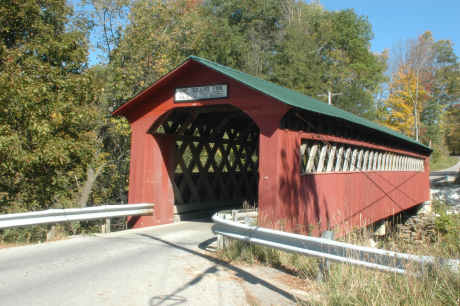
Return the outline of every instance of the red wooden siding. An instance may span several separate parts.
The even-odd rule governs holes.
[[[130,220],[131,226],[139,227],[169,223],[173,222],[174,193],[171,183],[173,159],[175,152],[175,138],[170,136],[154,136],[148,131],[156,121],[172,109],[182,107],[196,107],[223,104],[231,104],[246,113],[256,123],[260,130],[259,145],[259,182],[258,189],[259,221],[261,225],[296,232],[306,233],[313,229],[315,233],[330,228],[339,227],[342,232],[348,230],[352,227],[370,223],[387,217],[425,201],[429,200],[429,166],[427,157],[416,153],[342,138],[280,129],[280,122],[282,118],[291,107],[204,66],[191,60],[136,98],[136,103],[129,103],[120,108],[129,121],[132,129],[130,174],[129,181],[129,203],[151,202],[155,203],[155,216],[136,217]],[[366,145],[372,148],[423,158],[425,162],[424,172],[411,172],[381,171],[311,174],[301,175],[299,149],[301,141],[306,138],[313,138],[356,145]],[[181,103],[173,103],[174,88],[181,87],[223,84],[228,84],[230,98]]]
[[[259,222],[265,226],[280,228],[288,231],[304,233],[312,231],[316,233],[331,228],[339,228],[339,231],[347,231],[354,227],[371,223],[393,215],[423,202],[429,200],[429,158],[424,158],[424,172],[408,171],[379,171],[309,174],[300,175],[300,162],[299,149],[301,140],[312,136],[306,133],[283,130],[280,134],[280,147],[277,158],[280,162],[279,169],[279,187],[276,201],[259,203]],[[356,142],[342,139],[342,142],[356,144]],[[392,149],[380,146],[377,148],[392,151]],[[399,150],[397,152],[412,155],[411,153]]]
[[[280,132],[279,123],[282,117],[290,107],[281,103],[272,98],[251,89],[221,74],[206,68],[196,63],[192,62],[168,80],[168,86],[162,87],[155,92],[154,98],[145,100],[132,106],[126,116],[130,122],[132,131],[129,191],[128,203],[150,202],[155,203],[155,213],[153,217],[146,216],[130,219],[130,226],[137,227],[162,224],[173,222],[173,191],[171,186],[170,175],[173,169],[168,168],[168,157],[174,155],[175,145],[174,141],[165,142],[148,133],[151,126],[163,115],[174,108],[185,107],[197,107],[211,105],[230,104],[240,109],[253,119],[260,129],[259,146],[259,163],[266,165],[259,168],[259,176],[266,178],[259,183],[259,203],[274,201],[275,191],[277,187],[276,172],[274,168],[277,163],[271,158],[274,138],[272,134]],[[174,103],[174,88],[181,87],[210,85],[223,83],[228,84],[229,92],[229,98],[203,101]],[[261,190],[265,190],[262,195]]]

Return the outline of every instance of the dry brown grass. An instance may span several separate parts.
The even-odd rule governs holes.
[[[440,266],[434,266],[420,274],[415,272],[404,275],[374,271],[351,265],[331,263],[329,276],[322,281],[316,281],[319,271],[317,259],[235,241],[225,250],[220,252],[220,256],[225,259],[265,264],[295,273],[298,277],[304,280],[314,295],[320,297],[307,303],[315,305],[460,305],[460,273],[451,272]],[[354,232],[340,239],[350,243],[365,245],[369,245],[369,239],[372,238],[377,241],[379,247],[404,252],[442,257],[460,258],[460,216],[446,215],[441,204],[435,211],[440,215],[436,220],[436,237],[428,236],[425,240],[417,241],[408,241],[400,238],[397,233],[391,233],[377,240],[370,231],[362,230]]]

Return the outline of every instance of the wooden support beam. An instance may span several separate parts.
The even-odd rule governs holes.
[[[363,149],[359,150],[359,151],[357,163],[357,169],[358,171],[362,170],[362,164],[364,152],[364,149]]]
[[[331,172],[333,169],[335,159],[335,155],[337,147],[336,145],[333,145],[331,148],[329,155],[326,171],[329,172]]]
[[[317,167],[316,172],[321,173],[323,170],[325,160],[328,148],[328,144],[323,144],[319,158],[319,159]]]
[[[309,152],[309,157],[307,165],[306,172],[309,173],[313,172],[313,167],[314,169],[315,164],[314,164],[318,148],[318,143],[317,145],[316,143],[312,145]]]
[[[350,167],[350,171],[356,171],[356,166],[358,150],[359,149],[355,148],[353,150],[352,148],[352,153]]]
[[[169,113],[165,113],[167,114],[164,114],[152,124],[153,125],[149,128],[148,133],[153,134],[158,134],[157,132],[158,128],[164,124],[168,118],[170,114]]]
[[[342,146],[340,146],[337,156],[337,158],[335,168],[335,172],[339,172],[343,170],[342,164],[343,162],[344,147]]]
[[[189,126],[193,124],[193,123],[196,119],[198,117],[199,113],[195,111],[190,111],[187,116],[185,120],[175,133],[177,135],[181,135],[185,134],[185,132],[189,127]]]
[[[343,167],[342,171],[346,172],[349,171],[349,166],[351,159],[350,161],[351,153],[351,147],[348,147],[346,150],[345,154]]]

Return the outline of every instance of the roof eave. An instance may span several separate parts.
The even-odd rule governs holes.
[[[110,114],[113,116],[125,116],[133,106],[147,97],[154,91],[171,78],[177,71],[181,69],[193,60],[193,59],[189,57],[180,64],[173,69],[164,75],[148,87],[142,90],[129,100],[121,105]]]
[[[244,81],[225,72],[221,71],[221,69],[216,69],[216,65],[221,66],[219,64],[213,62],[209,63],[210,61],[194,56],[190,56],[172,70],[163,76],[147,88],[143,90],[112,112],[112,116],[127,116],[132,107],[152,94],[157,89],[170,80],[173,75],[190,63],[193,62],[203,65],[217,72],[222,73],[231,78],[253,89],[292,107],[303,109],[327,116],[329,116],[354,123],[373,130],[379,133],[382,133],[416,145],[431,154],[432,149],[416,141],[407,139],[407,136],[395,131],[383,131],[367,124],[362,124],[354,122],[340,116],[338,116],[300,107],[278,96],[271,94]],[[230,67],[222,66],[224,69],[231,69]],[[342,112],[349,113],[343,110],[341,110]],[[242,73],[239,70],[238,73]],[[308,97],[308,98],[312,99],[314,98]],[[352,114],[350,115],[357,116]]]

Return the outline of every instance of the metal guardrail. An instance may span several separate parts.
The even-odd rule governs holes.
[[[119,217],[126,216],[147,215],[153,213],[153,204],[143,203],[139,204],[107,205],[102,206],[82,208],[56,209],[51,209],[42,211],[22,213],[12,214],[0,215],[0,229],[24,226],[75,221],[92,220],[97,219]]]
[[[412,271],[420,271],[428,266],[438,264],[447,266],[450,270],[459,272],[460,260],[446,259],[437,258],[429,256],[420,256],[355,245],[322,238],[313,237],[290,233],[254,226],[247,225],[228,220],[220,213],[215,213],[212,218],[215,223],[212,230],[216,234],[239,240],[257,244],[282,250],[320,258],[342,263],[352,264],[383,271],[404,274],[410,266]]]
[[[442,177],[437,177],[430,179],[430,182],[433,183],[441,183],[448,182],[448,176],[440,176]]]

